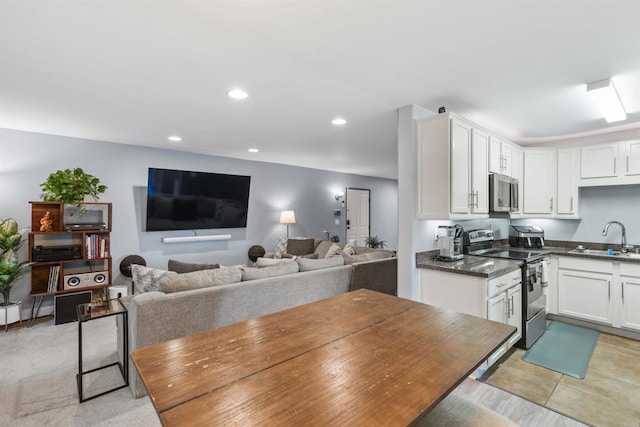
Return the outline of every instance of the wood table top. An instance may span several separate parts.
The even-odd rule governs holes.
[[[514,327],[384,294],[362,289],[309,304],[162,343],[134,350],[131,355],[163,424],[169,426],[190,425],[322,425],[335,424],[366,425],[391,423],[405,425],[423,416],[471,373],[515,331]]]

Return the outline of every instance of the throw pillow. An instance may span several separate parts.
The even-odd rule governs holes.
[[[259,268],[271,266],[276,265],[281,263],[294,262],[296,257],[288,258],[277,259],[271,258],[265,258],[259,257],[256,261],[254,265],[254,266]]]
[[[303,255],[298,256],[298,258],[314,259],[318,259],[319,258],[318,254],[314,252],[314,253]]]
[[[342,250],[342,254],[350,255],[354,255],[355,254],[355,250],[350,244],[346,244]]]
[[[295,262],[286,262],[281,264],[260,268],[244,267],[242,270],[242,280],[244,281],[279,276],[296,273],[299,271],[299,265]]]
[[[314,239],[288,239],[287,244],[287,248],[286,252],[293,255],[303,255],[310,254],[314,252]]]
[[[328,250],[324,258],[326,258],[325,259],[336,255],[340,255],[342,250],[338,244],[335,243],[334,242]]]
[[[369,252],[365,254],[364,254],[368,259],[369,260],[374,260],[390,258],[392,257],[392,253],[390,251],[378,250],[379,251]]]
[[[135,293],[141,293],[155,291],[160,291],[160,280],[167,276],[177,276],[176,272],[169,271],[151,268],[134,264],[131,267],[133,283],[134,283]]]
[[[278,239],[278,240],[275,251],[274,256],[275,259],[283,258],[282,257],[287,251],[287,240],[285,239]]]
[[[160,290],[166,293],[171,293],[222,285],[233,283],[240,282],[242,277],[241,269],[236,267],[222,268],[202,270],[165,277],[160,281]]]
[[[299,258],[297,261],[301,272],[321,269],[339,266],[341,266],[345,264],[344,258],[341,256],[334,256],[329,258],[321,259],[313,259]]]
[[[173,271],[179,274],[192,272],[196,271],[212,269],[216,269],[221,266],[218,264],[208,264],[188,263],[170,259],[168,262],[168,270]]]
[[[317,253],[319,259],[322,259],[326,257],[327,251],[331,248],[334,243],[330,241],[326,240],[324,240],[320,242],[315,250],[315,253]]]

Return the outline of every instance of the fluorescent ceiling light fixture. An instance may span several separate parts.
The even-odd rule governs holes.
[[[245,99],[248,97],[248,93],[240,89],[234,89],[228,92],[228,96],[234,99]]]
[[[627,118],[626,114],[614,86],[612,81],[608,79],[587,84],[587,94],[589,95],[608,123],[624,120]]]
[[[335,125],[342,125],[346,124],[346,120],[342,118],[336,118],[332,120],[331,123]]]
[[[175,136],[176,135],[172,136],[169,136],[168,138],[169,140],[174,142],[178,142],[182,141],[182,138],[179,136]]]
[[[259,149],[255,148],[250,148],[249,147],[248,152],[253,153],[258,153],[259,151]]]

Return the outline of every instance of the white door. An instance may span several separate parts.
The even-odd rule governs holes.
[[[566,315],[611,325],[613,323],[612,318],[612,305],[611,294],[612,276],[604,274],[563,270],[560,270],[558,276],[558,294],[559,314]]]
[[[472,195],[470,189],[470,175],[471,125],[462,121],[455,119],[451,119],[451,186],[450,190],[451,192],[450,213],[467,213],[470,211]],[[432,185],[442,185],[440,184],[432,183]]]
[[[347,188],[347,219],[346,223],[347,231],[347,243],[359,246],[366,246],[366,240],[368,239],[370,231],[370,213],[369,208],[370,204],[370,190],[366,189],[357,189]]]
[[[626,278],[622,277],[622,327],[633,329],[640,331],[640,278]]]
[[[626,147],[625,168],[625,175],[640,175],[640,140],[638,141],[628,141],[625,143]]]
[[[522,336],[522,288],[520,284],[511,288],[507,292],[507,322],[508,324],[517,328],[517,332],[508,340],[508,347],[512,347]]]
[[[474,128],[472,134],[471,159],[471,179],[472,201],[472,213],[488,213],[488,142],[489,138],[487,134]]]

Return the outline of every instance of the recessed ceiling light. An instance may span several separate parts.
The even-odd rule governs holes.
[[[174,142],[178,142],[182,141],[182,138],[179,136],[169,136],[168,138],[169,140]]]
[[[250,148],[249,147],[248,152],[253,153],[258,153],[259,151],[259,149],[255,148]]]
[[[336,118],[332,120],[331,123],[335,125],[342,125],[346,124],[346,120],[342,118]]]
[[[624,120],[628,117],[627,116],[612,81],[608,79],[587,84],[587,93],[592,99],[608,123]]]
[[[248,97],[248,93],[240,89],[234,89],[228,92],[228,96],[234,99],[245,99]]]

